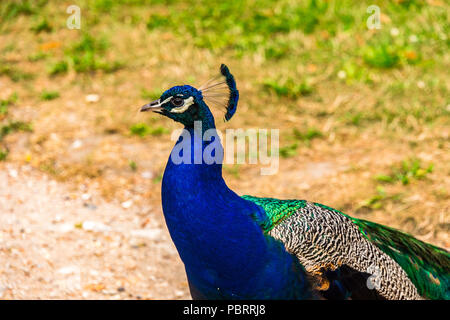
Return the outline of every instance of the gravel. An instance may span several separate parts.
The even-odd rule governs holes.
[[[0,169],[0,299],[190,299],[183,266],[168,233],[164,223],[161,210],[153,210],[143,205],[108,202],[101,197],[96,190],[78,190],[76,186],[56,181],[46,175],[26,166],[14,166],[5,162]]]

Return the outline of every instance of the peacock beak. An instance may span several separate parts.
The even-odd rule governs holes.
[[[162,104],[160,100],[160,99],[153,101],[141,107],[140,111],[142,112],[149,111],[160,111],[162,108]]]

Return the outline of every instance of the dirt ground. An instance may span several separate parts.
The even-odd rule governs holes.
[[[131,203],[105,202],[93,188],[83,188],[77,191],[70,191],[64,183],[57,182],[27,166],[20,167],[8,165],[0,173],[0,206],[3,210],[0,219],[0,299],[190,299],[183,266],[166,228],[160,210],[147,205],[137,206]]]

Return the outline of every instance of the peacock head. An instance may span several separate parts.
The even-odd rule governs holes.
[[[217,77],[209,81],[204,85],[198,89],[188,85],[179,86],[175,86],[164,92],[159,99],[149,103],[141,107],[140,112],[152,111],[163,115],[176,121],[181,123],[187,127],[193,127],[195,121],[214,121],[213,117],[208,105],[216,105],[225,108],[226,112],[225,117],[225,121],[229,121],[236,111],[239,95],[234,78],[226,65],[222,64],[220,70],[220,79]]]

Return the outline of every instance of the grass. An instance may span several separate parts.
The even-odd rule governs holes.
[[[144,137],[148,135],[156,136],[160,136],[169,132],[167,128],[161,127],[151,127],[148,125],[144,123],[139,123],[132,125],[130,128],[130,133],[137,136]]]
[[[41,99],[46,101],[53,100],[59,97],[61,97],[60,96],[59,92],[55,91],[48,91],[44,90],[41,94]]]
[[[0,127],[0,141],[7,135],[14,132],[18,131],[31,132],[32,128],[31,124],[25,122],[19,121],[12,121],[7,124]]]
[[[18,98],[18,96],[16,92],[15,92],[8,97],[8,98],[1,100],[0,101],[0,116],[2,115],[6,115],[8,112],[8,107],[16,103]]]
[[[0,21],[3,22],[13,19],[21,15],[30,15],[36,13],[37,7],[43,4],[44,1],[21,0],[19,1],[5,1],[6,3],[0,7]]]
[[[4,75],[10,78],[13,82],[25,81],[29,80],[34,79],[35,76],[31,73],[30,72],[26,72],[15,66],[0,62],[0,76]]]
[[[295,139],[302,141],[309,142],[314,139],[323,137],[323,133],[318,129],[313,127],[311,127],[304,130],[302,131],[296,128],[293,129],[293,134]]]
[[[0,149],[0,161],[5,161],[8,155],[9,151],[5,149]]]
[[[288,78],[288,79],[280,81],[269,79],[265,80],[263,84],[264,88],[275,93],[276,95],[280,96],[284,96],[295,99],[297,97],[310,95],[313,91],[312,87],[307,81],[303,80],[298,83],[297,81],[292,78]]]
[[[138,167],[135,161],[131,160],[129,162],[129,166],[131,170],[131,171],[136,172]]]
[[[28,56],[28,60],[31,62],[34,62],[46,59],[48,56],[49,55],[43,52],[37,52],[39,53],[31,54]]]
[[[279,148],[279,155],[284,158],[287,158],[295,156],[297,153],[298,143],[293,143],[286,146],[282,147]]]
[[[55,62],[49,67],[48,71],[49,75],[66,74],[71,68],[77,73],[91,73],[99,71],[110,73],[117,71],[124,66],[123,62],[116,60],[111,61],[105,58],[105,55],[109,46],[109,43],[105,37],[98,38],[86,33],[81,35],[80,40],[74,43],[70,44],[64,53],[64,59]]]
[[[358,210],[363,209],[372,211],[381,209],[385,206],[388,201],[396,201],[400,200],[401,196],[402,195],[398,194],[388,195],[384,188],[380,186],[377,186],[376,191],[376,193],[368,199],[362,201],[357,209]]]
[[[292,128],[292,135],[288,138],[294,142],[279,148],[279,155],[283,158],[290,158],[295,156],[299,153],[297,151],[301,143],[302,144],[307,147],[311,146],[311,141],[315,139],[322,138],[324,137],[324,134],[318,129],[314,127],[310,127],[305,129]]]
[[[66,51],[66,55],[71,61],[76,72],[92,72],[100,70],[107,72],[114,72],[123,66],[121,62],[115,61],[110,62],[103,58],[104,55],[109,46],[109,44],[106,38],[96,38],[89,34],[83,34],[81,40],[73,45]]]
[[[378,43],[374,45],[367,46],[364,50],[363,56],[365,63],[372,67],[390,69],[388,68],[393,68],[399,65],[400,61],[400,56],[398,52],[394,47],[387,43]]]
[[[48,71],[49,75],[54,76],[54,75],[63,74],[68,72],[69,68],[67,61],[58,61],[49,67]]]
[[[38,34],[42,32],[46,32],[49,33],[54,29],[46,18],[41,18],[36,24],[31,27],[31,29],[34,33]]]
[[[5,161],[8,156],[9,152],[9,148],[6,146],[2,146],[2,141],[4,137],[13,132],[18,131],[32,131],[31,125],[27,123],[19,121],[11,121],[9,118],[9,112],[8,107],[12,105],[16,104],[17,100],[18,100],[18,96],[17,92],[14,92],[5,99],[0,99],[0,120],[3,122],[0,122],[0,161]]]
[[[164,90],[158,89],[149,90],[144,88],[141,91],[141,97],[146,100],[150,100],[152,101],[158,99],[161,95],[163,91]]]
[[[424,179],[428,174],[433,172],[434,165],[432,164],[427,165],[423,166],[420,159],[415,158],[402,161],[400,164],[395,166],[392,170],[390,174],[384,174],[376,176],[376,180],[382,182],[387,183],[391,183],[400,182],[404,185],[408,185],[411,181]]]

